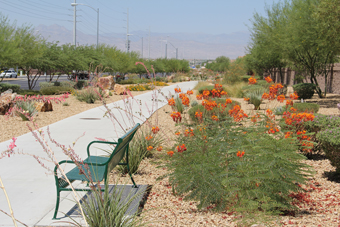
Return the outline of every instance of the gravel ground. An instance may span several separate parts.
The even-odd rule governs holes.
[[[152,186],[149,196],[143,210],[142,214],[148,226],[236,226],[235,215],[227,212],[221,213],[214,213],[207,211],[198,211],[196,207],[197,202],[191,201],[185,201],[180,197],[173,195],[169,184],[166,178],[160,181],[155,180],[168,172],[165,168],[156,168],[160,162],[165,160],[161,158],[165,151],[155,151],[154,157],[150,159],[145,159],[141,164],[140,169],[134,177],[137,184],[147,184]],[[322,156],[313,159],[303,161],[314,168],[315,173],[309,180],[309,184],[301,186],[308,190],[306,193],[300,195],[297,205],[301,208],[294,216],[286,216],[280,217],[266,226],[340,226],[340,179],[334,176],[335,169],[331,166],[329,161]],[[54,112],[39,113],[36,119],[36,123],[41,127],[53,123],[62,119],[84,111],[101,105],[101,103],[89,104],[79,102],[71,95],[66,101],[70,106],[64,106],[61,104],[53,104]],[[165,106],[157,111],[149,120],[150,125],[158,125],[160,129],[159,133],[163,133],[166,144],[162,147],[171,146],[174,133],[176,129],[175,125],[170,116],[171,110],[170,106]],[[26,123],[17,117],[10,117],[7,121],[5,116],[0,116],[0,142],[2,142],[30,131],[26,128]],[[329,94],[327,98],[321,100],[314,96],[312,100],[307,100],[307,102],[315,102],[321,105],[319,113],[331,115],[338,115],[340,111],[336,108],[336,104],[340,99],[339,95]],[[235,99],[241,103],[243,109],[250,115],[253,110],[253,106],[248,104],[241,99]],[[261,105],[261,109],[271,108],[281,104],[277,103],[266,104]],[[108,103],[122,99],[121,97],[114,95],[107,100]],[[118,176],[117,172],[113,172],[110,177],[110,181],[115,182],[114,178]],[[129,178],[120,176],[119,180],[129,182]],[[131,92],[135,95],[141,94],[143,92]]]

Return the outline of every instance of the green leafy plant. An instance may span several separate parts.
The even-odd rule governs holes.
[[[307,83],[303,83],[299,84],[293,85],[294,92],[296,92],[299,97],[299,99],[309,99],[313,97],[315,89],[316,89],[316,85],[315,84]]]
[[[27,121],[32,117],[38,113],[38,112],[34,104],[34,102],[28,101],[17,101],[15,104],[15,109],[16,109],[15,113],[20,117],[21,117],[23,121]]]
[[[65,106],[69,106],[69,103],[67,102],[65,102],[61,105]]]
[[[96,100],[100,100],[100,94],[97,88],[91,87],[87,87],[81,90],[76,92],[75,94],[78,100],[82,102],[85,102],[89,104],[95,103]]]
[[[185,108],[185,107],[182,102],[182,101],[178,96],[175,100],[175,108],[178,112],[183,113]]]
[[[134,200],[142,194],[140,193],[133,194],[131,193],[125,198],[123,198],[124,187],[129,187],[126,186],[119,188],[115,186],[110,194],[107,187],[104,192],[101,192],[99,188],[95,188],[83,199],[81,204],[83,209],[85,212],[85,217],[86,221],[90,227],[104,226],[113,227],[124,226],[128,227],[141,226],[140,221],[142,220],[137,218],[137,214],[131,214],[129,208]],[[79,227],[81,225],[78,223]],[[108,187],[108,185],[104,186]]]
[[[248,91],[245,95],[248,99],[249,97],[249,103],[253,104],[254,105],[254,109],[256,110],[260,109],[260,105],[262,102],[262,96],[265,91],[264,87],[259,89]]]
[[[144,127],[146,126],[142,126],[135,135],[131,142],[130,141],[129,156],[129,166],[131,173],[132,174],[136,173],[142,160],[147,157],[151,157],[152,155],[151,150],[148,150],[148,148],[151,144],[154,148],[159,147],[163,140],[158,134],[153,134],[149,128]],[[120,172],[127,175],[128,171],[127,166],[126,166],[121,165],[117,167]],[[151,134],[152,138],[150,139],[146,137],[150,136]]]
[[[336,167],[336,172],[340,174],[340,128],[339,126],[335,128],[330,128],[319,132],[316,137],[319,141],[321,145],[322,150],[324,151],[326,156],[330,161],[332,166]]]
[[[316,113],[318,112],[320,106],[318,104],[314,103],[294,103],[293,106],[296,110],[297,108],[297,112],[301,112]]]
[[[40,89],[40,93],[43,95],[56,95],[61,94],[70,93],[74,90],[73,89],[69,87],[53,86],[51,87],[44,87]]]
[[[267,213],[276,214],[286,210],[297,209],[290,203],[293,199],[289,196],[293,192],[298,192],[302,190],[297,183],[304,183],[308,174],[308,166],[300,162],[306,157],[296,152],[298,148],[296,137],[288,141],[283,134],[278,134],[274,137],[267,133],[266,119],[258,122],[256,126],[243,126],[229,118],[222,122],[215,123],[211,121],[202,125],[192,125],[194,136],[180,136],[176,142],[173,154],[166,166],[170,169],[169,179],[175,194],[180,195],[189,200],[195,200],[199,202],[198,209],[207,207],[217,210],[232,210],[248,212],[256,212],[260,210]]]
[[[16,84],[4,83],[0,83],[0,93],[5,91],[9,89],[10,89],[14,92],[12,93],[18,93],[20,89],[21,86]]]

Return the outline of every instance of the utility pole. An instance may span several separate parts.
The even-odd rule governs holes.
[[[148,56],[150,62],[150,25],[149,27],[149,31],[148,44]]]
[[[127,7],[127,28],[126,43],[126,50],[128,54],[130,48],[129,33],[129,10]]]
[[[75,47],[76,45],[76,0],[74,0],[74,5],[75,3],[74,8],[74,18],[73,33],[73,42]]]
[[[143,59],[143,36],[142,38],[142,52],[141,53]]]

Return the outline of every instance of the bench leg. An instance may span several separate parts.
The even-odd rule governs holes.
[[[53,218],[54,220],[56,219],[58,218],[56,218],[59,207],[60,197],[60,191],[57,191],[57,197],[55,210]]]
[[[131,172],[130,174],[130,170],[128,170],[129,172],[129,174],[134,186],[132,187],[137,188],[139,187],[135,184],[135,180],[134,182]]]

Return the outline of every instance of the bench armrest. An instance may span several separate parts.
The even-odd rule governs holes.
[[[102,166],[106,165],[105,163],[101,163],[89,162],[83,162],[83,164],[86,164],[90,166]],[[74,161],[70,160],[62,160],[64,161],[60,161],[59,164],[58,162],[59,166],[64,163],[77,164]],[[54,169],[54,175],[57,176],[58,165],[56,165]]]
[[[108,144],[114,145],[118,144],[117,142],[103,141],[93,141],[89,143],[87,147],[87,153],[88,157],[91,156],[90,153],[90,146],[95,143]]]

